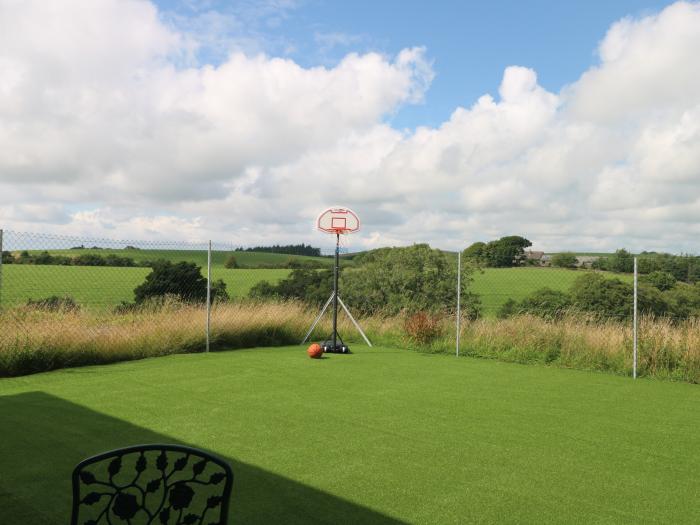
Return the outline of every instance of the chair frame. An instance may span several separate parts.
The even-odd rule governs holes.
[[[228,523],[228,516],[232,489],[234,477],[233,472],[229,464],[218,457],[199,449],[183,445],[167,444],[146,444],[131,446],[112,450],[89,457],[80,462],[74,469],[72,475],[72,492],[73,496],[71,516],[71,525],[79,525],[78,519],[82,502],[80,496],[81,485],[80,474],[85,468],[111,458],[116,458],[134,453],[154,451],[182,453],[210,461],[223,469],[225,474],[220,513],[222,518],[221,525]],[[157,523],[158,513],[163,509],[164,501],[148,523]],[[107,523],[111,523],[108,516]]]

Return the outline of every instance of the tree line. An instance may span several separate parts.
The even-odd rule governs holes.
[[[141,261],[137,263],[134,259],[127,257],[123,257],[113,254],[109,254],[105,255],[88,253],[75,256],[53,255],[47,251],[43,251],[37,254],[29,252],[25,250],[16,255],[11,252],[5,251],[2,252],[2,264],[11,264],[44,265],[79,266],[101,266],[124,267],[150,267],[154,263],[150,261]]]
[[[261,252],[294,255],[301,255],[319,257],[321,256],[321,249],[308,245],[301,243],[303,244],[285,245],[259,246],[246,248],[240,247],[235,249],[235,251],[256,252]]]
[[[590,314],[600,318],[611,318],[627,321],[633,316],[633,285],[616,278],[610,278],[602,274],[593,272],[585,272],[576,279],[568,291],[562,291],[544,287],[534,292],[520,301],[509,300],[499,310],[498,317],[504,318],[519,314],[531,314],[550,319],[558,318],[565,314],[580,313]],[[663,272],[653,272],[640,277],[638,288],[638,310],[640,314],[681,319],[700,316],[700,283],[690,284],[675,280],[670,274]]]
[[[666,253],[643,252],[637,256],[639,274],[651,274],[655,272],[661,272],[671,275],[675,280],[690,283],[700,282],[700,256],[686,254],[674,255]],[[593,263],[592,268],[620,273],[632,273],[634,268],[634,255],[624,249],[618,249],[613,255],[606,257],[601,257]]]

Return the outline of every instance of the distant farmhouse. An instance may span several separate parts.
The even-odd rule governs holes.
[[[525,250],[524,257],[526,264],[544,266],[551,266],[551,254],[547,254],[543,251]],[[586,268],[590,268],[594,261],[598,260],[599,256],[577,256],[577,267]]]
[[[525,250],[525,261],[531,261],[535,263],[542,264],[543,260],[545,256],[545,252],[539,251]]]

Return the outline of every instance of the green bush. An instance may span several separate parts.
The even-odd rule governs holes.
[[[640,276],[640,282],[649,284],[661,291],[666,291],[671,289],[675,286],[677,281],[675,277],[671,273],[660,271],[654,271],[647,275]]]
[[[250,289],[249,297],[259,299],[273,298],[282,299],[297,299],[309,304],[319,305],[324,303],[330,295],[333,289],[333,269],[318,270],[306,268],[293,269],[290,276],[273,285],[266,281],[261,281]]]
[[[35,299],[29,299],[26,304],[27,307],[34,309],[55,312],[67,312],[80,310],[80,306],[73,297],[67,296],[62,297],[54,295],[46,298],[34,300]]]
[[[516,313],[525,313],[539,316],[543,318],[550,319],[559,318],[572,308],[572,300],[569,294],[561,291],[551,289],[546,287],[535,291],[529,296],[524,299],[515,307]]]
[[[145,281],[134,290],[135,302],[141,303],[153,297],[169,295],[175,296],[183,301],[206,302],[207,288],[207,282],[201,273],[201,268],[192,262],[182,262],[174,263],[164,260],[160,260],[153,263],[153,271],[146,277]]]
[[[233,255],[229,255],[226,260],[224,264],[224,267],[228,269],[235,269],[239,268],[239,265],[237,260],[235,256]]]
[[[564,268],[577,268],[578,260],[576,256],[573,252],[562,252],[556,254],[552,256],[551,261],[552,266]]]

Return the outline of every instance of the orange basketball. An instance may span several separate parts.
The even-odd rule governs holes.
[[[318,344],[314,343],[309,346],[307,350],[307,354],[312,358],[319,358],[323,355],[323,351],[322,347]]]

